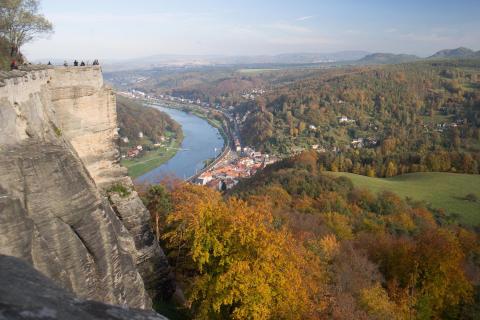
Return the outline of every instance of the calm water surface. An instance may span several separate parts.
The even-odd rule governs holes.
[[[182,126],[184,137],[180,150],[169,161],[149,172],[137,178],[135,182],[144,183],[157,183],[167,176],[185,179],[195,174],[197,170],[201,170],[204,166],[204,161],[217,156],[221,153],[224,143],[224,141],[217,128],[210,125],[206,120],[179,110],[166,108],[158,105],[153,105],[157,109],[168,114],[177,122]]]

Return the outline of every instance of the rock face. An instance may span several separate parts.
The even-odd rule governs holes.
[[[132,183],[117,162],[118,153],[115,146],[116,126],[115,97],[111,89],[104,87],[100,67],[78,67],[74,68],[54,68],[0,73],[0,254],[15,256],[28,262],[62,287],[72,291],[81,298],[90,299],[137,308],[151,308],[151,300],[145,288],[153,295],[161,294],[168,296],[174,289],[166,259],[148,225],[149,214],[134,191],[127,198],[111,195],[113,207],[103,192],[115,182],[128,186]]]
[[[118,152],[114,140],[116,138],[117,130],[116,99],[113,91],[103,86],[103,79],[99,67],[93,68],[63,68],[55,69],[55,76],[51,78],[49,85],[51,97],[58,125],[64,134],[66,139],[70,142],[99,187],[103,187],[112,183],[126,175],[126,169],[121,167],[117,164]]]
[[[80,300],[65,290],[59,287],[49,279],[23,261],[17,258],[0,255],[0,319],[45,319],[60,319],[83,320],[88,319],[95,320],[99,319],[112,320],[168,320],[152,311],[124,308],[91,301]]]

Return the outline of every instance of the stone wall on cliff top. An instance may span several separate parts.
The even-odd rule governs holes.
[[[132,184],[117,160],[118,153],[114,142],[117,128],[114,92],[104,86],[100,67],[56,68],[32,67],[24,71],[0,72],[0,253],[22,258],[63,287],[83,298],[140,308],[151,308],[151,300],[148,294],[168,296],[174,289],[167,261],[148,224],[149,214],[134,191],[128,197],[110,196],[110,203],[103,192],[113,183]]]

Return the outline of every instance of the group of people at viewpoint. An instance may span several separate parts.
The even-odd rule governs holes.
[[[19,64],[18,59],[22,60],[22,57],[17,46],[12,46],[11,49],[10,55],[12,60],[10,66],[11,70],[14,70],[19,69]],[[88,63],[84,63],[86,62],[82,61],[80,63],[76,60],[74,60],[73,65],[73,66],[77,67],[78,66],[85,66],[90,64]],[[94,66],[98,66],[99,64],[99,60],[95,59],[92,64]],[[67,61],[64,61],[64,66],[67,67],[68,65]],[[52,65],[52,64],[49,60],[48,65]],[[27,64],[26,62],[23,64]]]
[[[11,70],[15,70],[19,69],[19,66],[16,60],[14,59],[13,59],[10,66]],[[83,61],[82,61],[79,63],[76,59],[73,63],[73,66],[77,67],[78,66],[86,66],[87,64]],[[95,59],[92,64],[94,66],[98,66],[99,64],[99,63],[98,59]],[[68,68],[68,64],[66,60],[63,65]],[[47,65],[51,66],[53,64],[49,61]]]
[[[80,62],[80,63],[76,60],[74,60],[73,65],[74,67],[81,66],[86,66],[87,64],[83,61]],[[99,63],[98,59],[95,59],[92,64],[94,66],[98,66],[99,64]],[[64,66],[67,67],[68,65],[67,61],[64,61]],[[48,64],[51,65],[50,61]]]
[[[19,69],[19,62],[20,60],[20,65],[24,59],[17,46],[12,44],[10,52],[11,62],[10,66],[11,70],[14,70]],[[88,62],[86,63],[83,61],[80,62],[75,59],[73,63],[74,68],[75,67],[80,66],[86,66],[90,64]],[[95,59],[92,64],[94,66],[98,66],[99,64],[99,60]],[[68,67],[68,63],[65,59],[63,66]],[[25,61],[24,60],[23,64],[32,64]],[[49,66],[53,64],[49,60],[48,64]]]

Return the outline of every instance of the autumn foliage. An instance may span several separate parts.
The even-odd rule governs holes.
[[[177,272],[190,276],[188,290],[189,302],[198,319],[266,319],[273,318],[304,319],[312,316],[320,306],[314,303],[320,289],[316,286],[312,288],[309,281],[322,276],[318,268],[307,268],[309,256],[302,247],[297,245],[289,233],[283,228],[275,229],[272,215],[265,206],[250,207],[246,202],[233,198],[224,201],[219,193],[206,188],[190,185],[182,185],[172,192],[173,211],[167,216],[165,227],[167,231],[163,237],[167,242],[170,257],[174,259]]]
[[[406,201],[391,193],[385,192],[375,195],[365,190],[356,190],[347,178],[335,178],[321,172],[318,158],[307,154],[278,163],[264,170],[251,179],[242,182],[226,196],[198,185],[180,184],[168,191],[160,186],[154,187],[147,196],[150,210],[154,216],[162,241],[181,287],[186,294],[189,308],[194,318],[203,319],[477,319],[479,314],[480,249],[478,235],[475,230],[461,227],[441,212],[427,208],[421,204]]]

